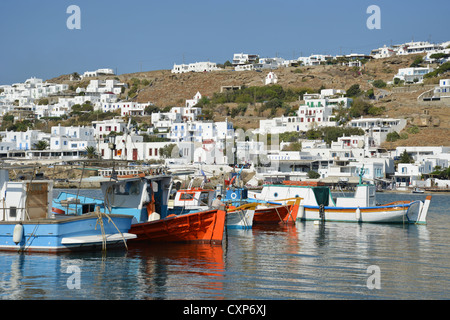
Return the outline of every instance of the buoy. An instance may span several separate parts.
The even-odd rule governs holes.
[[[300,219],[304,219],[306,218],[305,214],[305,210],[304,206],[300,205],[299,208],[299,215]]]
[[[160,219],[160,214],[156,213],[158,212],[154,212],[150,214],[148,218],[148,221],[155,221]]]
[[[355,214],[356,212],[356,219],[359,223],[361,220],[361,212],[359,207],[357,208]]]
[[[13,235],[13,240],[16,245],[21,242],[23,237],[24,231],[23,225],[21,224],[16,224],[14,228]]]

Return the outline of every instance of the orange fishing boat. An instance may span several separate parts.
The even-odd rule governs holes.
[[[208,210],[179,215],[170,215],[165,218],[153,221],[133,224],[130,230],[130,233],[137,235],[136,242],[148,241],[155,242],[193,242],[217,244],[221,244],[223,239],[225,224],[226,211],[218,210]]]
[[[168,205],[168,200],[171,182],[171,176],[165,175],[156,175],[144,176],[140,175],[136,177],[116,180],[106,179],[100,182],[101,187],[104,197],[105,206],[110,213],[119,213],[134,216],[129,233],[137,235],[136,242],[195,242],[217,244],[222,243],[225,225],[225,212],[217,209],[213,210],[208,209],[179,214],[171,214]]]

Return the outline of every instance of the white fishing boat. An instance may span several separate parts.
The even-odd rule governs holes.
[[[312,220],[354,222],[385,223],[405,223],[426,224],[426,220],[427,214],[431,200],[431,196],[427,196],[424,202],[419,200],[413,201],[400,201],[384,204],[377,204],[375,197],[376,187],[372,184],[362,183],[362,176],[360,176],[360,182],[357,186],[354,195],[349,197],[338,197],[334,199],[329,188],[318,182],[294,181],[286,181],[281,185],[268,185],[264,186],[260,193],[249,191],[248,197],[256,200],[273,201],[281,201],[280,199],[299,197],[303,198],[298,214],[297,219],[302,220]]]

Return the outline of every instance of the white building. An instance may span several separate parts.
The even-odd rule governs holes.
[[[375,59],[386,58],[396,55],[396,51],[392,48],[385,45],[382,47],[377,49],[373,49],[371,52],[371,56]]]
[[[259,64],[261,69],[276,69],[283,66],[287,66],[288,64],[285,59],[277,57],[273,58],[263,58],[259,59]]]
[[[127,87],[127,85],[118,81],[114,79],[109,79],[107,80],[91,80],[89,84],[86,88],[85,90],[82,88],[77,88],[76,92],[79,93],[85,91],[87,93],[112,93],[116,95],[120,95],[123,87]]]
[[[144,103],[140,103],[132,101],[115,101],[117,102],[106,103],[102,103],[102,111],[105,112],[113,112],[117,110],[120,110],[121,114],[121,116],[129,116],[127,115],[136,116],[143,116],[145,108],[151,105],[151,103],[150,102]]]
[[[195,63],[187,64],[183,64],[179,65],[175,64],[174,65],[171,71],[173,73],[178,73],[197,72],[208,72],[220,70],[222,69],[218,68],[216,63],[208,62],[197,62]]]
[[[434,92],[434,96],[438,96],[442,99],[443,98],[450,98],[450,79],[441,79],[438,87],[435,87]]]
[[[442,47],[438,44],[432,44],[428,42],[410,42],[398,46],[397,55],[403,55],[414,54],[423,53],[435,50],[439,50]]]
[[[236,65],[234,70],[237,71],[250,71],[255,70],[255,68],[254,64],[247,64],[243,65]]]
[[[277,75],[273,72],[269,72],[266,77],[265,80],[265,85],[276,84],[278,81],[278,79]]]
[[[260,120],[260,128],[256,131],[260,134],[273,133],[279,133],[295,131],[305,131],[320,126],[335,126],[338,124],[334,119],[333,111],[338,107],[347,108],[350,106],[352,99],[341,96],[346,92],[341,90],[326,89],[321,91],[321,94],[305,94],[303,97],[305,103],[300,105],[298,110],[295,116],[287,116],[277,117],[272,119]]]
[[[202,142],[205,140],[212,140],[219,144],[220,148],[223,146],[219,143],[224,143],[225,139],[231,139],[234,135],[234,131],[232,123],[227,121],[223,122],[201,121],[186,121],[188,122],[173,123],[170,130],[169,138],[174,142]]]
[[[232,64],[233,66],[244,65],[255,63],[258,61],[259,57],[259,55],[253,54],[235,53],[233,56]]]
[[[68,90],[68,85],[64,84],[55,84],[44,82],[40,79],[34,77],[29,79],[28,79],[23,83],[16,83],[12,85],[6,85],[2,86],[3,91],[0,96],[4,102],[14,103],[17,99],[20,106],[31,103],[35,100],[47,97],[52,94],[57,94],[62,92]]]
[[[49,143],[50,135],[42,132],[38,130],[32,130],[28,129],[26,132],[22,132],[8,131],[1,132],[2,139],[0,143],[0,150],[4,151],[5,150],[29,150],[33,149],[35,144],[41,140],[45,140]]]
[[[315,54],[308,57],[299,57],[297,60],[303,64],[305,66],[316,66],[321,64],[325,64],[328,61],[332,60],[334,58],[330,55],[323,55]]]
[[[104,75],[115,75],[115,73],[113,69],[107,68],[101,68],[103,69],[98,69],[94,71],[87,71],[81,76],[81,79],[88,77],[96,77]]]
[[[404,129],[407,123],[406,119],[390,118],[362,118],[357,119],[353,119],[346,125],[353,128],[360,128],[370,135],[374,139],[375,145],[379,146],[383,142],[387,139],[387,134],[395,131],[399,132]]]
[[[424,78],[424,75],[428,73],[433,71],[434,69],[428,66],[429,67],[420,67],[400,68],[397,73],[394,77],[394,79],[397,78],[406,82],[407,83],[411,83],[415,82],[418,83],[422,83]]]
[[[108,136],[111,132],[114,132],[123,134],[125,133],[127,129],[127,125],[122,118],[118,117],[115,117],[115,118],[107,120],[97,121],[93,121],[92,123],[94,131],[94,135],[95,139],[97,139],[101,140]]]
[[[59,125],[51,128],[50,146],[50,150],[73,151],[84,151],[88,147],[96,147],[96,142],[94,134],[94,129],[91,127],[63,127]]]

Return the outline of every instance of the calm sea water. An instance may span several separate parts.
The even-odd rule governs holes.
[[[178,244],[174,245],[160,244],[103,253],[87,253],[56,255],[0,253],[0,299],[42,300],[110,300],[114,299],[129,300],[153,299],[174,300],[186,299],[207,300],[267,299],[271,300],[306,299],[450,299],[450,195],[434,194],[426,226],[361,224],[351,223],[326,223],[318,226],[312,222],[297,222],[295,226],[275,226],[255,227],[251,230],[228,230],[226,244],[221,246]],[[425,195],[378,193],[376,201],[383,203],[406,199],[424,199]],[[379,284],[375,288],[367,284]],[[376,282],[370,280],[376,275]]]

